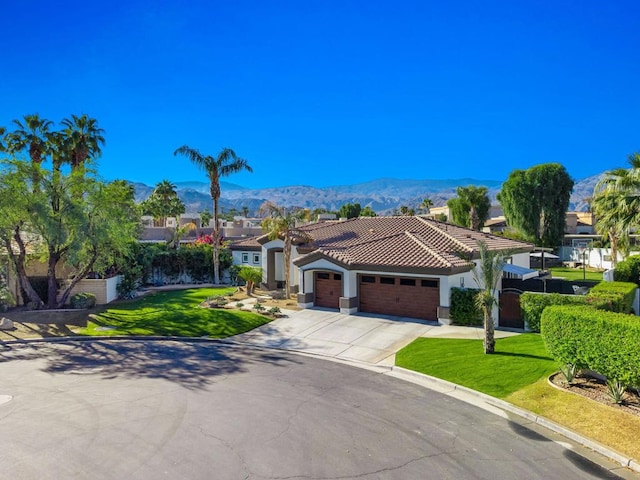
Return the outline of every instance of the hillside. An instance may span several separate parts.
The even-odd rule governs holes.
[[[311,186],[289,186],[260,189],[251,189],[227,182],[221,182],[222,194],[220,206],[224,212],[233,208],[240,210],[246,206],[252,214],[256,214],[262,204],[268,200],[282,206],[292,206],[315,209],[337,210],[346,203],[358,203],[362,206],[369,206],[379,214],[388,214],[402,205],[417,207],[424,198],[430,198],[436,206],[444,206],[447,200],[455,196],[455,191],[458,186],[474,185],[487,187],[493,202],[500,189],[502,182],[490,180],[482,180],[466,178],[445,180],[408,180],[385,178],[362,183],[319,188]],[[209,184],[204,181],[176,182],[179,197],[185,202],[189,214],[212,208],[209,192]],[[581,211],[586,210],[595,185],[602,174],[576,181],[570,203],[569,209]],[[140,201],[148,197],[154,188],[141,183],[135,183],[136,200]]]

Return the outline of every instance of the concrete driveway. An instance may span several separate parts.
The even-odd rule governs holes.
[[[329,356],[341,359],[385,366],[394,366],[395,353],[418,337],[482,338],[483,332],[480,328],[449,326],[414,319],[368,314],[345,315],[330,309],[313,308],[299,311],[288,311],[286,316],[244,334],[232,337],[234,341],[262,347],[274,348]],[[511,332],[496,332],[496,338],[516,334]]]

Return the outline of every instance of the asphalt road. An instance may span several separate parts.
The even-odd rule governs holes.
[[[561,437],[518,419],[504,418],[428,389],[373,371],[300,355],[210,343],[110,341],[20,345],[0,350],[0,398],[11,399],[0,405],[0,478],[21,479],[291,479],[569,479],[620,478],[607,469],[617,466],[603,462],[603,467],[584,457],[580,449],[566,448]],[[626,478],[634,478],[626,470],[617,471]]]

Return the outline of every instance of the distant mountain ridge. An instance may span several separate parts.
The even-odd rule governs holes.
[[[438,180],[423,180],[383,178],[357,184],[320,187],[298,185],[257,189],[252,189],[228,182],[221,182],[222,192],[220,206],[223,211],[234,209],[241,211],[244,207],[248,208],[251,215],[255,215],[266,200],[281,206],[317,209],[337,210],[346,203],[360,203],[361,207],[369,206],[379,214],[388,214],[403,205],[415,208],[426,198],[430,198],[435,206],[444,206],[447,200],[455,196],[457,187],[471,185],[486,186],[493,203],[503,182],[492,180],[481,180],[469,178]],[[179,196],[186,205],[188,213],[195,213],[212,208],[208,182],[188,181],[175,183]],[[595,185],[603,174],[586,178],[575,183],[569,209],[580,211],[586,210]],[[139,183],[134,183],[137,201],[142,201],[150,195],[154,187]]]

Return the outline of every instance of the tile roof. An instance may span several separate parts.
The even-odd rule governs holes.
[[[257,241],[258,237],[249,237],[238,240],[232,241],[230,248],[232,250],[261,250],[261,244]]]
[[[361,217],[343,221],[314,223],[301,228],[311,236],[312,241],[308,246],[313,251],[296,259],[295,263],[300,266],[323,257],[343,264],[349,268],[373,269],[378,268],[384,269],[393,268],[410,271],[463,271],[469,269],[468,258],[478,258],[478,241],[483,240],[490,250],[510,250],[516,252],[527,252],[532,250],[533,245],[417,216],[398,216],[396,217]]]

